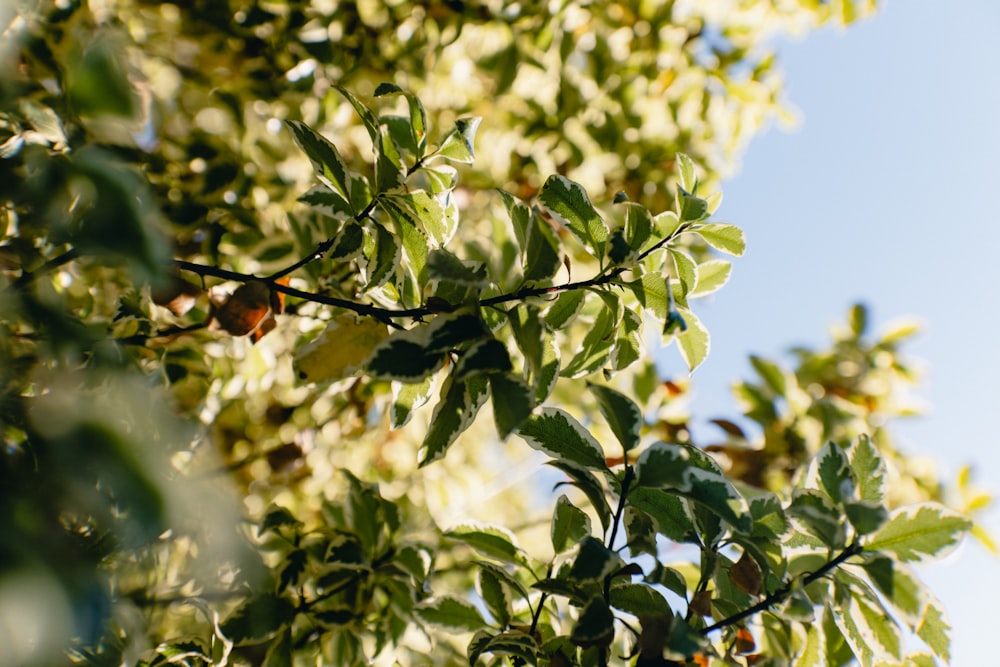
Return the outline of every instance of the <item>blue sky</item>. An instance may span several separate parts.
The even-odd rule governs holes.
[[[1000,263],[991,254],[1000,242],[997,156],[1000,152],[1000,2],[982,0],[947,3],[913,0],[885,4],[878,15],[844,31],[828,29],[780,45],[789,99],[801,111],[802,124],[791,132],[773,128],[751,143],[738,173],[724,185],[724,202],[716,218],[741,225],[748,235],[748,254],[736,262],[731,282],[699,311],[713,336],[711,356],[694,374],[696,419],[736,412],[727,388],[734,380],[751,376],[748,353],[777,357],[794,344],[825,345],[830,326],[844,321],[849,305],[860,299],[869,305],[875,326],[900,316],[916,316],[926,327],[909,354],[926,362],[926,374],[918,395],[932,406],[927,416],[901,424],[895,430],[907,451],[934,457],[949,480],[964,463],[973,464],[976,481],[997,492],[1000,469],[996,417],[1000,402],[1000,346],[997,342],[996,292],[1000,284]],[[997,664],[993,635],[1000,591],[1000,561],[972,542],[944,562],[919,570],[948,609],[954,628],[952,665]],[[1000,519],[995,511],[987,517],[987,526],[1000,535]]]

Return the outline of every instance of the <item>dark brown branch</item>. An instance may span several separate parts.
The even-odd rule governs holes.
[[[363,316],[370,316],[387,323],[396,318],[410,318],[417,319],[431,315],[438,311],[425,306],[407,309],[389,309],[337,297],[304,291],[275,282],[280,278],[287,274],[283,271],[268,277],[260,277],[211,266],[198,264],[182,260],[173,260],[179,269],[205,276],[245,283],[254,280],[262,281],[275,291],[304,300],[349,310]],[[617,267],[608,272],[600,274],[588,280],[566,283],[552,286],[523,288],[515,292],[498,295],[480,301],[480,306],[493,306],[514,301],[520,301],[532,297],[594,287],[610,283],[624,271],[625,267]]]
[[[705,636],[713,632],[735,624],[768,609],[788,598],[797,584],[794,579],[780,589],[757,604],[701,630],[700,635]],[[839,554],[814,572],[810,573],[801,579],[798,585],[806,586],[823,577],[852,557],[861,554],[864,548],[856,541],[849,545]]]
[[[264,280],[270,283],[286,276],[314,261],[322,258],[331,248],[336,238],[332,237],[318,244],[314,252],[291,265],[268,276]],[[377,201],[377,197],[372,199],[366,207],[353,218],[360,223],[371,214],[375,207]]]
[[[294,271],[322,257],[332,246],[333,238],[318,244],[316,251],[288,267],[266,277],[261,277],[181,260],[174,260],[174,264],[180,269],[198,274],[203,277],[208,276],[245,283],[254,280],[262,281],[275,291],[304,300],[349,310],[363,316],[373,317],[387,324],[394,326],[393,320],[401,318],[419,319],[440,312],[427,306],[405,309],[390,309],[332,296],[299,290],[276,282]],[[610,284],[630,267],[617,266],[602,271],[590,279],[542,287],[525,287],[513,292],[496,295],[479,301],[480,307],[489,307],[536,297],[589,288]],[[681,224],[675,231],[638,255],[639,262],[686,231],[690,225]],[[373,199],[371,203],[354,218],[359,221],[370,215],[377,199]]]
[[[208,326],[208,322],[200,322],[186,326],[175,326],[155,331],[149,334],[140,334],[121,338],[113,339],[118,343],[126,345],[142,345],[150,340],[182,334],[200,330]]]
[[[75,249],[71,249],[46,262],[33,272],[23,271],[20,277],[19,277],[11,283],[10,288],[17,289],[21,288],[29,284],[39,277],[51,272],[60,267],[78,258],[80,253]]]

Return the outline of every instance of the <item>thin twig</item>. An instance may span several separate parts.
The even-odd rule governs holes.
[[[51,272],[60,267],[80,257],[79,252],[73,248],[46,262],[34,271],[30,272],[26,271],[22,271],[22,275],[11,283],[10,288],[18,289],[29,284],[39,277]]]
[[[795,586],[795,580],[793,580],[755,605],[722,620],[701,630],[700,635],[705,636],[710,633],[738,623],[783,601],[791,594]],[[815,571],[802,578],[799,585],[806,586],[823,577],[852,557],[861,554],[864,548],[856,541],[845,548],[842,552]]]

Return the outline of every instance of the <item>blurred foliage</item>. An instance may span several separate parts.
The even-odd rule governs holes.
[[[888,423],[911,412],[905,399],[915,376],[899,348],[914,330],[900,327],[872,339],[860,305],[828,351],[796,350],[794,369],[753,357],[757,378],[734,388],[744,417],[715,420],[723,441],[692,443],[684,380],[658,378],[650,353],[672,343],[692,370],[709,352],[709,335],[696,315],[697,299],[723,287],[746,243],[739,227],[710,220],[722,200],[716,186],[762,123],[789,117],[769,41],[776,33],[850,22],[873,7],[850,1],[664,2],[184,2],[15,0],[0,6],[0,423],[0,640],[14,664],[405,664],[848,664],[931,664],[948,659],[947,625],[938,604],[906,564],[946,552],[970,526],[967,517],[990,501],[963,476],[953,499],[928,465],[897,450]],[[921,653],[906,655],[901,630],[922,641]]]

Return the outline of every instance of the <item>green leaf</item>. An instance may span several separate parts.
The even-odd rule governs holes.
[[[465,381],[456,380],[450,376],[445,380],[441,390],[441,397],[433,412],[428,430],[422,444],[423,455],[419,466],[424,466],[444,456],[448,447],[471,425],[488,396],[486,377],[480,375],[472,377]]]
[[[543,353],[541,367],[534,376],[535,388],[535,401],[536,405],[545,401],[554,389],[560,375],[561,367],[560,348],[555,336],[550,331],[545,331],[542,338],[543,346]]]
[[[617,321],[617,313],[612,308],[605,306],[600,312],[580,344],[578,352],[564,367],[561,372],[564,377],[576,378],[585,376],[598,370],[609,357],[615,342],[615,329]]]
[[[689,371],[695,370],[708,356],[710,349],[710,338],[708,330],[697,316],[688,309],[678,308],[678,313],[686,325],[686,329],[676,334],[676,337],[682,357],[688,367]]]
[[[607,421],[612,431],[621,444],[626,453],[639,445],[641,429],[644,423],[641,411],[637,405],[627,396],[616,390],[606,386],[588,383],[588,388],[597,400],[600,411]]]
[[[955,547],[972,525],[970,521],[957,513],[942,506],[930,503],[923,503],[898,509],[893,512],[888,522],[882,528],[872,535],[864,546],[866,551],[876,551],[892,554],[904,562],[920,561],[943,556]]]
[[[547,407],[527,420],[518,428],[518,434],[533,448],[543,452],[557,459],[563,459],[591,469],[607,470],[604,452],[593,437],[578,421],[565,411],[558,408]]]
[[[690,293],[690,297],[701,297],[716,292],[728,282],[731,276],[732,266],[730,261],[719,259],[713,259],[700,263],[697,268],[697,281]]]
[[[670,443],[658,442],[646,449],[640,456],[636,466],[636,482],[638,486],[672,490],[689,498],[743,532],[749,532],[753,526],[746,501],[707,456],[698,452],[694,448]]]
[[[489,561],[475,560],[474,563],[482,570],[488,570],[496,578],[509,588],[518,593],[530,606],[530,596],[528,590],[509,572],[500,565]]]
[[[387,126],[380,125],[374,146],[375,152],[375,183],[376,191],[380,194],[397,191],[404,187],[406,175],[406,170],[398,147],[393,139]]]
[[[698,280],[697,266],[691,256],[685,251],[672,247],[667,250],[673,264],[673,274],[681,288],[681,293],[685,298],[695,286]]]
[[[523,551],[517,544],[514,535],[505,528],[484,524],[462,524],[445,532],[444,537],[465,544],[482,554],[504,562],[519,565],[527,565],[527,559]]]
[[[96,39],[83,50],[82,54],[78,52],[67,58],[66,85],[66,92],[74,112],[83,116],[98,116],[106,114],[121,117],[131,117],[135,115],[138,100],[127,77],[124,59],[125,50],[116,48],[110,39]]]
[[[358,99],[355,95],[345,88],[335,84],[334,88],[342,95],[346,98],[361,118],[371,140],[373,145],[377,143],[379,132],[379,123],[378,119],[372,111]]]
[[[637,252],[641,250],[652,234],[654,223],[650,212],[646,207],[636,203],[626,202],[625,223],[625,238],[629,247]]]
[[[465,347],[476,340],[491,337],[491,331],[476,309],[465,309],[437,316],[426,328],[427,349],[432,351],[439,352],[451,351]]]
[[[896,624],[864,597],[852,593],[834,614],[835,623],[842,633],[845,640],[863,667],[871,667],[881,660],[892,659],[899,659],[901,655],[901,637]]]
[[[327,256],[328,260],[345,260],[350,259],[358,255],[362,248],[364,235],[362,226],[354,221],[350,221],[342,228],[335,238],[333,245]]]
[[[560,293],[545,314],[545,322],[551,330],[557,331],[566,327],[579,313],[584,303],[585,294],[584,290],[573,290]]]
[[[287,629],[279,635],[268,649],[262,667],[292,667],[292,648],[291,633],[290,629]]]
[[[500,627],[505,627],[509,624],[511,617],[511,601],[508,591],[499,578],[491,570],[480,568],[477,577],[478,591],[490,613]]]
[[[419,383],[392,382],[393,402],[390,415],[390,421],[392,429],[398,429],[408,423],[414,411],[426,403],[429,399],[433,385],[433,376],[429,376]]]
[[[852,495],[852,480],[848,466],[848,460],[840,446],[830,441],[823,446],[810,463],[807,474],[807,487],[816,488],[816,481],[821,490],[825,491],[835,504],[841,504],[844,500]]]
[[[927,603],[927,596],[921,583],[906,565],[887,557],[876,557],[862,565],[869,578],[888,601],[902,620],[914,631],[920,622]]]
[[[625,307],[623,311],[616,334],[616,340],[608,359],[608,367],[613,370],[623,370],[643,357],[645,353],[645,347],[642,338],[642,319],[641,314],[630,308]]]
[[[526,249],[524,253],[523,279],[527,282],[540,282],[549,280],[562,268],[561,247],[559,240],[555,232],[548,223],[536,211],[532,211],[527,230]]]
[[[379,197],[378,202],[379,208],[394,222],[397,234],[402,243],[402,251],[408,261],[407,268],[413,278],[419,281],[424,274],[424,270],[430,250],[430,244],[426,233],[421,229],[413,212],[401,203],[398,196],[389,196]]]
[[[684,470],[690,465],[690,450],[680,445],[669,443],[657,442],[643,451],[636,464],[636,482],[637,486],[657,488],[680,487],[684,485]]]
[[[622,585],[613,586],[610,591],[610,605],[615,608],[636,616],[672,615],[673,611],[664,596],[648,585],[626,583]]]
[[[592,582],[601,581],[623,567],[624,563],[617,553],[606,548],[601,541],[587,534],[581,541],[578,551],[569,572],[569,577],[579,582]]]
[[[439,248],[431,251],[428,256],[426,265],[427,275],[430,280],[445,281],[461,285],[476,287],[485,287],[488,283],[485,277],[472,269],[456,256],[449,251]]]
[[[667,316],[670,301],[669,288],[665,279],[661,276],[651,273],[646,273],[639,279],[626,284],[632,290],[641,306],[660,320],[664,320]]]
[[[825,667],[828,663],[826,658],[825,641],[822,632],[822,626],[815,624],[811,624],[806,629],[806,636],[802,647],[791,666],[794,667]]]
[[[604,247],[609,235],[608,226],[594,207],[582,186],[560,175],[552,175],[546,180],[538,196],[541,203],[547,208],[561,217],[569,229],[595,256],[601,258],[604,254]]]
[[[950,634],[951,628],[941,608],[936,600],[931,600],[925,608],[923,617],[916,629],[917,636],[940,658],[946,663],[950,662]]]
[[[351,170],[335,146],[312,128],[300,121],[291,120],[286,122],[296,142],[310,160],[321,181],[339,195],[350,207],[351,214],[355,215],[369,203],[365,201],[355,201],[359,191],[355,181],[364,181],[363,177]]]
[[[585,467],[565,459],[555,459],[546,463],[566,473],[572,479],[572,484],[578,488],[584,493],[599,517],[605,532],[609,529],[611,520],[611,510],[604,490],[596,476]]]
[[[722,223],[704,223],[691,228],[696,232],[711,246],[730,255],[742,256],[745,251],[746,245],[745,237],[742,229],[734,225]]]
[[[491,373],[489,377],[495,423],[498,435],[503,440],[525,422],[534,408],[534,392],[521,377],[510,373]]]
[[[374,225],[374,232],[369,232],[371,243],[370,249],[366,244],[365,255],[367,262],[362,268],[362,277],[366,279],[366,288],[371,289],[383,285],[391,276],[395,274],[401,260],[401,249],[396,236],[380,225]]]
[[[439,247],[445,245],[451,238],[455,230],[452,224],[447,218],[444,207],[438,199],[424,191],[418,190],[413,192],[388,194],[379,197],[379,203],[384,206],[388,204],[390,208],[395,209],[394,218],[402,218],[417,227]]]
[[[446,596],[423,602],[414,607],[415,613],[424,621],[433,625],[452,630],[471,631],[479,630],[487,625],[475,606],[469,602],[450,596]]]
[[[603,597],[598,596],[591,599],[584,608],[572,630],[570,636],[571,641],[578,646],[608,645],[611,641],[614,633],[614,619],[611,611]]]
[[[229,640],[238,645],[249,643],[258,643],[271,638],[291,623],[296,613],[294,604],[290,599],[272,594],[264,594],[252,597],[235,609],[220,626],[220,632]]]
[[[690,157],[682,153],[676,153],[676,165],[679,184],[683,189],[689,192],[696,192],[698,186],[698,182],[695,163]]]
[[[843,548],[846,537],[842,514],[830,501],[827,497],[818,491],[801,489],[795,489],[792,501],[786,509],[786,514],[801,521],[808,532],[821,540],[826,545],[831,548]]]
[[[512,368],[510,357],[503,343],[492,337],[474,342],[468,349],[464,351],[456,364],[453,374],[457,380],[464,380],[472,376],[487,373],[502,373],[509,372]]]
[[[709,206],[707,201],[690,193],[681,187],[678,187],[676,195],[678,214],[679,219],[683,222],[696,222],[706,219],[709,215],[708,210]]]
[[[469,644],[468,655],[470,666],[477,664],[479,657],[484,653],[513,656],[518,659],[514,663],[537,664],[539,649],[538,644],[534,637],[524,632],[517,630],[507,630],[491,637],[487,632],[478,633]]]
[[[634,262],[637,256],[636,251],[630,246],[625,238],[623,230],[620,229],[613,232],[608,243],[608,256],[612,264],[619,265],[629,262]]]
[[[385,380],[393,380],[405,382],[420,382],[440,369],[444,364],[447,356],[441,351],[432,351],[406,332],[402,332],[384,340],[375,347],[366,365],[366,371],[372,377]]]
[[[765,358],[754,355],[750,355],[751,364],[773,394],[780,396],[785,396],[787,389],[787,382],[785,374],[777,364]]]
[[[888,512],[884,506],[879,504],[863,501],[857,502],[849,501],[844,503],[845,514],[858,535],[866,535],[874,532],[884,525],[888,518]]]
[[[665,211],[653,217],[654,227],[659,236],[663,238],[669,238],[675,234],[681,226],[681,222],[677,214],[672,211]]]
[[[262,520],[257,531],[258,537],[267,531],[282,527],[288,526],[296,528],[302,525],[300,521],[286,508],[276,505],[272,505]]]
[[[690,542],[696,539],[695,527],[683,500],[673,493],[654,488],[635,488],[629,493],[628,501],[631,505],[641,510],[653,519],[659,532],[671,540],[677,542]]]
[[[551,538],[555,554],[563,552],[568,545],[578,543],[585,537],[591,534],[591,525],[589,516],[571,503],[565,495],[560,495],[556,502],[551,527]]]
[[[471,117],[456,119],[456,126],[445,138],[435,155],[443,157],[449,160],[461,163],[470,164],[474,161],[474,143],[476,132],[481,121],[482,117]]]
[[[854,475],[858,495],[862,501],[880,505],[884,502],[886,487],[887,473],[885,463],[875,445],[867,435],[861,435],[853,444],[849,452],[850,466]]]
[[[426,113],[421,101],[414,95],[400,88],[394,84],[383,82],[378,85],[373,93],[376,98],[391,94],[401,94],[406,98],[409,109],[409,121],[406,125],[410,132],[409,140],[412,145],[417,158],[422,158],[426,144],[426,132],[427,128]]]

